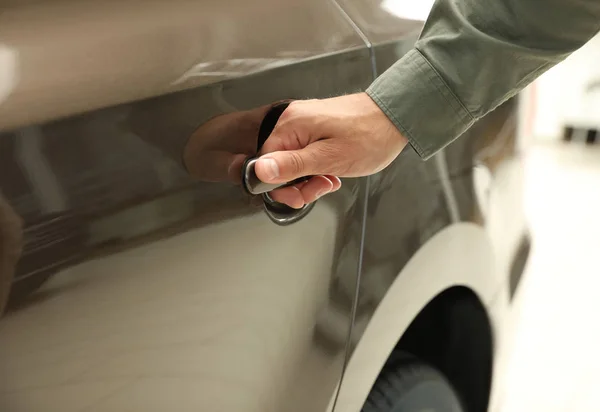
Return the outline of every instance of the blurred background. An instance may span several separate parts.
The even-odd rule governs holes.
[[[600,305],[597,292],[600,285],[600,260],[598,256],[600,245],[600,149],[597,131],[600,124],[600,69],[597,63],[600,58],[600,37],[597,37],[565,61],[546,73],[523,92],[521,138],[526,152],[526,208],[533,235],[533,247],[523,286],[518,293],[516,316],[516,332],[513,351],[506,376],[507,388],[504,398],[502,410],[506,412],[537,411],[600,411],[600,401],[596,393],[600,366],[597,349],[600,345],[600,327],[597,321]]]

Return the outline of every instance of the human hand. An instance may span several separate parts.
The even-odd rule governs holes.
[[[274,190],[270,196],[275,200],[294,208],[300,208],[329,193],[337,191],[341,186],[340,177],[356,177],[367,176],[381,171],[395,159],[407,144],[407,140],[371,98],[365,93],[356,94],[320,100],[301,100],[292,102],[283,113],[270,136],[262,147],[261,156],[256,164],[255,170],[258,178],[267,183],[284,183],[300,177],[315,175],[307,181],[294,185]]]

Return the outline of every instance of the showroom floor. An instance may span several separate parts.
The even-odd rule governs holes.
[[[560,147],[544,146],[533,149],[528,157],[526,203],[534,240],[533,250],[526,277],[518,293],[520,317],[516,327],[516,339],[506,380],[508,386],[503,402],[503,412],[562,411],[588,412],[600,411],[600,398],[597,393],[600,383],[600,323],[598,319],[600,312],[600,148],[588,148],[578,145]]]

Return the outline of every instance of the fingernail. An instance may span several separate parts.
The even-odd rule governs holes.
[[[265,159],[260,159],[259,162],[263,163],[264,170],[266,174],[268,179],[271,180],[276,179],[279,175],[279,168],[275,160],[273,159],[267,158]]]

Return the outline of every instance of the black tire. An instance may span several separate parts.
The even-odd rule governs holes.
[[[406,355],[395,355],[386,365],[373,387],[363,407],[362,412],[459,412],[465,411],[456,392],[446,378],[434,368],[423,363],[417,359]]]

